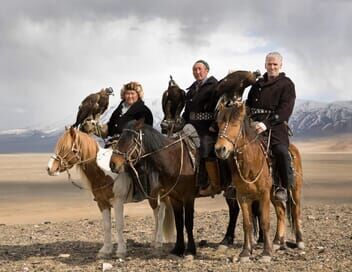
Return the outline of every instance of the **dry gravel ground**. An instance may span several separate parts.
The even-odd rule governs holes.
[[[270,264],[260,264],[257,259],[262,249],[256,250],[252,261],[246,265],[235,262],[243,244],[243,237],[241,215],[237,224],[235,245],[224,252],[217,251],[217,243],[222,239],[226,229],[228,217],[222,197],[197,200],[194,231],[196,242],[203,241],[204,246],[198,248],[197,257],[191,261],[168,254],[174,244],[167,244],[159,250],[152,248],[150,244],[154,225],[151,211],[145,202],[126,205],[125,239],[127,239],[128,255],[124,260],[114,258],[102,260],[95,257],[102,244],[103,234],[99,212],[90,194],[82,192],[68,183],[65,176],[49,177],[44,173],[49,154],[32,154],[0,155],[0,271],[102,271],[104,262],[112,265],[111,271],[292,271],[352,271],[352,145],[347,141],[339,139],[339,141],[327,141],[321,144],[302,142],[299,146],[303,152],[304,183],[303,192],[303,226],[306,248],[303,252],[293,248],[275,252]],[[272,209],[271,237],[273,237],[276,220]],[[292,241],[293,237],[289,232],[288,240]],[[333,147],[335,153],[328,152]]]
[[[236,230],[236,240],[234,246],[224,251],[218,251],[217,245],[224,233],[228,218],[226,210],[196,213],[194,233],[197,243],[204,239],[203,246],[198,248],[198,252],[195,260],[187,260],[168,254],[173,244],[166,244],[163,248],[156,250],[152,248],[150,243],[154,226],[152,217],[133,217],[127,216],[126,221],[125,235],[128,247],[128,256],[124,259],[97,259],[96,254],[102,245],[102,229],[100,220],[83,220],[59,223],[44,222],[36,225],[0,225],[0,271],[102,271],[103,263],[108,263],[112,265],[111,271],[352,271],[352,204],[342,205],[313,205],[305,206],[303,210],[304,230],[306,247],[304,251],[289,247],[285,250],[276,251],[270,264],[259,263],[257,258],[262,249],[255,250],[253,259],[250,263],[240,264],[236,260],[243,243],[243,234],[240,220]],[[272,210],[271,236],[274,234],[275,218]],[[293,236],[289,233],[287,241],[292,241]]]

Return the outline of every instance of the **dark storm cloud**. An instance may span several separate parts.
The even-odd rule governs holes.
[[[215,1],[211,0],[195,1],[181,0],[177,1],[155,0],[102,1],[92,0],[70,1],[43,0],[19,1],[14,0],[2,3],[0,14],[0,92],[6,94],[0,104],[7,105],[6,113],[12,109],[18,117],[31,111],[34,119],[41,116],[45,111],[49,110],[55,101],[60,101],[70,92],[64,87],[69,86],[70,80],[77,80],[69,88],[74,89],[80,86],[80,82],[88,82],[92,74],[97,75],[103,68],[93,66],[95,55],[102,67],[108,60],[104,61],[105,43],[109,42],[108,37],[99,37],[100,33],[106,29],[106,25],[124,19],[135,18],[136,24],[129,27],[129,32],[144,33],[146,23],[158,19],[177,24],[180,32],[178,40],[195,52],[200,48],[210,47],[209,36],[215,33],[222,33],[225,26],[233,33],[239,33],[248,37],[258,37],[268,41],[264,48],[258,46],[253,49],[264,53],[281,48],[293,55],[312,86],[325,92],[333,101],[335,93],[340,99],[346,88],[345,78],[352,66],[352,60],[349,46],[352,42],[349,26],[352,5],[351,1],[308,0],[294,1]],[[219,45],[228,45],[224,52],[230,54],[240,54],[234,50],[237,44],[230,40],[219,40]],[[126,56],[135,54],[126,46],[116,53]],[[88,41],[91,36],[103,39]],[[14,100],[17,106],[8,107]],[[146,47],[146,54],[154,50]],[[182,56],[183,52],[169,52]],[[167,38],[167,43],[173,43],[172,38]],[[351,99],[347,91],[345,99]],[[35,110],[39,107],[43,107],[41,111]]]

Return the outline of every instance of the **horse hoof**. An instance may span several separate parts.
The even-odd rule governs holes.
[[[103,259],[110,258],[112,257],[112,253],[104,252],[98,252],[97,257],[99,259]]]
[[[116,258],[119,258],[124,259],[126,256],[126,252],[116,252],[116,256],[115,254]]]
[[[302,242],[298,242],[297,245],[298,249],[303,250],[305,247],[304,242],[300,241]]]
[[[259,260],[260,262],[267,263],[271,261],[271,256],[261,256]]]
[[[193,261],[194,260],[194,256],[190,254],[186,255],[185,255],[184,259],[186,260],[184,261]]]
[[[280,249],[281,248],[280,244],[273,244],[273,250],[276,251]]]
[[[161,248],[163,244],[162,242],[154,242],[152,246],[155,248]]]
[[[223,253],[227,251],[228,247],[229,246],[223,245],[219,245],[218,249],[217,250],[218,252]]]
[[[239,257],[239,262],[242,263],[246,263],[250,262],[250,258],[248,256],[246,257]]]

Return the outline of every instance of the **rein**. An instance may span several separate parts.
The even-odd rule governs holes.
[[[240,126],[240,130],[235,139],[236,140],[233,140],[229,137],[227,136],[226,132],[228,128],[229,124],[229,121],[227,121],[223,130],[219,132],[219,138],[223,138],[232,144],[234,148],[234,158],[237,169],[240,176],[243,181],[248,184],[254,184],[260,177],[263,171],[265,163],[265,158],[262,163],[261,168],[254,178],[254,179],[251,180],[244,177],[242,172],[241,169],[238,157],[238,153],[239,154],[243,153],[241,151],[243,150],[249,145],[253,143],[257,140],[259,135],[257,134],[254,138],[249,141],[245,142],[243,145],[238,147],[237,145],[240,138],[246,139],[245,130],[243,129],[244,125],[244,121],[241,121]],[[263,148],[261,144],[260,145],[261,149],[266,158],[267,157],[267,153]]]
[[[63,168],[66,172],[68,177],[68,181],[70,181],[72,185],[82,190],[84,189],[93,192],[104,189],[104,188],[109,186],[114,183],[116,180],[115,178],[112,183],[108,183],[96,188],[90,190],[90,189],[83,187],[74,180],[72,179],[71,174],[69,170],[70,162],[71,160],[76,158],[77,162],[72,164],[72,166],[77,165],[82,165],[87,163],[96,159],[96,156],[92,156],[92,157],[85,160],[82,160],[80,153],[81,150],[79,149],[77,144],[75,140],[71,147],[71,148],[65,155],[61,156],[60,155],[55,153],[55,154],[51,156],[51,158],[59,162],[61,168]],[[68,160],[65,158],[72,152],[75,156]]]
[[[151,200],[155,200],[159,201],[162,198],[164,198],[170,194],[174,189],[178,183],[182,172],[184,160],[184,149],[183,144],[184,146],[183,140],[188,136],[183,136],[179,135],[179,139],[161,148],[148,153],[141,155],[144,151],[143,144],[143,134],[141,130],[137,131],[130,129],[124,129],[124,130],[132,132],[137,135],[138,139],[134,138],[135,145],[126,152],[125,153],[118,150],[113,151],[114,154],[123,155],[126,161],[131,168],[135,174],[139,185],[141,190],[146,197]],[[135,164],[139,162],[141,159],[146,158],[152,155],[167,149],[172,146],[180,142],[181,146],[181,151],[180,166],[178,175],[176,180],[172,187],[165,193],[163,195],[155,197],[150,196],[144,189],[139,176],[137,169],[135,168]],[[134,151],[138,156],[134,159],[131,158]]]

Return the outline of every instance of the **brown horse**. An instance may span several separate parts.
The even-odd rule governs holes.
[[[196,248],[193,235],[194,203],[195,197],[197,193],[197,189],[192,160],[188,152],[187,147],[182,136],[176,140],[168,138],[150,126],[144,124],[143,121],[131,121],[125,127],[115,147],[110,163],[111,170],[115,172],[119,172],[127,165],[135,171],[137,178],[140,173],[152,170],[156,172],[158,176],[150,185],[150,192],[145,192],[148,198],[154,200],[158,199],[158,191],[160,196],[169,196],[173,207],[177,234],[176,243],[171,253],[181,256],[185,254],[191,256],[196,254]],[[187,248],[185,247],[184,234],[184,227],[186,227],[188,241]]]
[[[124,219],[123,216],[123,207],[124,203],[132,202],[132,178],[126,173],[121,173],[117,175],[109,170],[109,161],[112,153],[112,149],[101,149],[94,139],[85,133],[81,132],[76,129],[71,127],[65,131],[56,144],[55,153],[48,162],[47,170],[49,175],[57,175],[61,172],[70,170],[73,166],[77,166],[83,180],[86,181],[86,188],[92,191],[94,198],[97,203],[102,215],[104,231],[104,246],[99,250],[98,257],[105,257],[110,256],[113,251],[113,246],[111,236],[111,208],[114,207],[115,215],[118,247],[116,253],[117,257],[123,257],[126,253],[126,243],[123,236]],[[163,241],[163,235],[169,241],[173,240],[174,228],[174,223],[171,205],[167,198],[160,201],[160,206],[154,204],[153,209],[156,225],[154,247],[160,247]],[[105,163],[104,158],[108,159]]]
[[[219,134],[215,148],[217,156],[222,159],[230,159],[232,166],[232,180],[237,192],[237,199],[239,203],[243,214],[244,234],[245,236],[243,249],[240,255],[240,262],[248,261],[252,252],[253,244],[251,214],[251,206],[254,201],[259,201],[261,212],[260,219],[260,223],[264,238],[264,249],[262,255],[262,261],[270,261],[271,257],[271,242],[269,238],[270,218],[270,199],[274,205],[277,217],[277,229],[274,241],[274,245],[283,246],[285,237],[285,203],[275,201],[272,191],[272,178],[267,156],[266,151],[258,137],[254,129],[251,125],[251,121],[246,114],[246,108],[243,102],[236,100],[229,100],[224,97],[218,102],[218,112],[217,121],[219,128]],[[302,249],[305,246],[302,240],[301,221],[301,203],[300,203],[302,180],[302,172],[301,159],[296,146],[290,145],[290,151],[292,155],[296,173],[295,178],[295,186],[289,198],[287,205],[287,213],[293,224],[291,226],[295,230],[297,246]]]

